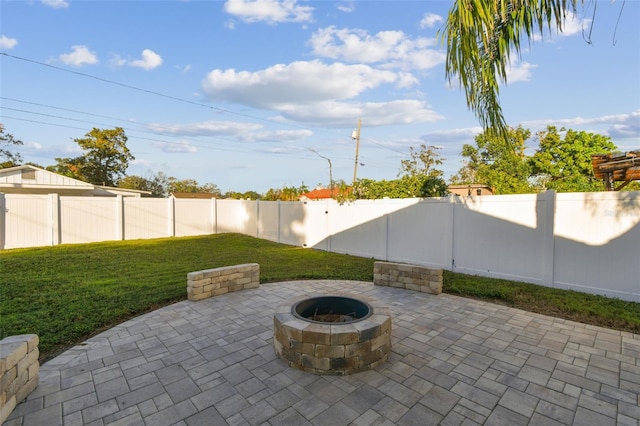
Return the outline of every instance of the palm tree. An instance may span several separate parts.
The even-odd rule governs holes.
[[[445,68],[447,77],[450,82],[454,76],[458,77],[465,91],[467,104],[476,115],[486,132],[497,134],[506,138],[508,134],[508,127],[504,119],[499,101],[499,79],[506,82],[506,70],[512,53],[519,54],[521,50],[521,40],[526,39],[531,40],[535,31],[542,33],[555,29],[562,32],[565,19],[570,13],[575,13],[585,0],[454,0],[454,4],[449,11],[446,24],[439,34],[440,41],[446,46],[447,52]]]

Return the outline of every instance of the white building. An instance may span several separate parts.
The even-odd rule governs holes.
[[[127,197],[140,197],[143,195],[151,195],[149,191],[144,191],[127,189],[95,185],[48,171],[31,165],[24,165],[4,169],[0,169],[0,193],[11,194],[49,194],[54,193],[59,195],[74,196],[114,197],[120,195]]]

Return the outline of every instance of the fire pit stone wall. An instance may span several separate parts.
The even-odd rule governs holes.
[[[295,317],[292,312],[292,306],[307,297],[292,298],[277,309],[274,318],[274,346],[277,355],[291,366],[310,373],[325,375],[346,375],[375,368],[386,361],[391,350],[391,317],[388,309],[373,302],[369,302],[373,310],[372,314],[365,319],[350,323],[318,323],[306,321]]]

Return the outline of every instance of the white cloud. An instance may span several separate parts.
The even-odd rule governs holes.
[[[518,60],[513,60],[507,67],[507,82],[512,83],[524,81],[530,81],[532,76],[531,70],[538,66],[527,62],[522,62]]]
[[[41,3],[47,6],[54,8],[66,8],[70,5],[67,1],[63,0],[41,0]]]
[[[344,3],[337,4],[336,7],[339,11],[346,13],[352,13],[355,9],[355,3],[353,2],[342,2]]]
[[[338,99],[352,98],[367,90],[372,89],[386,83],[406,83],[406,77],[390,71],[378,70],[365,65],[348,65],[337,63],[328,65],[316,60],[308,62],[304,61],[294,62],[287,65],[279,64],[257,72],[239,71],[232,69],[211,71],[202,82],[203,91],[213,100],[218,101],[224,100],[262,108],[271,108],[280,109],[282,105],[292,103],[296,104]]]
[[[308,62],[296,62],[286,65],[277,65],[255,72],[228,70],[215,70],[210,72],[201,84],[204,92],[214,102],[224,101],[242,104],[257,108],[269,109],[280,112],[285,119],[314,124],[340,127],[349,126],[360,117],[368,117],[368,125],[403,124],[435,121],[443,118],[420,100],[393,100],[386,102],[346,102],[368,91],[385,84],[393,84],[398,87],[402,88],[415,83],[415,78],[409,74],[376,69],[366,65],[346,65],[341,63],[325,64],[316,60]]]
[[[111,58],[108,62],[113,66],[118,67],[126,65],[127,61],[119,55],[117,54],[111,54]]]
[[[130,163],[132,165],[140,166],[151,167],[153,164],[153,162],[149,160],[145,159],[134,158]]]
[[[161,65],[163,61],[161,56],[149,49],[144,49],[142,53],[142,58],[138,60],[130,61],[129,66],[141,68],[145,70],[150,70],[156,68]]]
[[[472,140],[479,134],[483,132],[483,128],[478,126],[478,127],[461,128],[441,130],[432,131],[422,136],[421,139],[426,142],[443,144],[444,143],[467,141]]]
[[[214,121],[209,121],[185,124],[150,124],[149,127],[151,131],[162,134],[185,136],[230,136],[237,135],[251,131],[262,129],[262,125],[254,123],[250,123],[226,121]]]
[[[576,16],[573,12],[567,12],[566,18],[563,27],[562,31],[559,35],[567,36],[571,36],[580,33],[591,25],[591,19],[581,19]]]
[[[444,19],[439,15],[431,13],[426,13],[420,22],[420,27],[423,28],[432,28],[438,23],[444,22]]]
[[[229,14],[249,23],[258,22],[265,22],[271,24],[275,24],[283,22],[308,22],[312,20],[312,13],[314,9],[308,6],[302,6],[298,4],[297,0],[227,0],[224,5],[224,10]]]
[[[524,122],[522,126],[534,128],[544,128],[549,125],[570,128],[574,128],[601,127],[605,129],[604,133],[601,131],[587,130],[601,134],[605,134],[615,139],[636,139],[640,141],[640,108],[628,114],[619,114],[588,118],[581,117],[577,117],[562,119],[555,119],[539,120]]]
[[[300,129],[298,130],[284,130],[268,131],[252,132],[241,135],[239,139],[244,142],[285,142],[298,141],[313,135],[312,130]]]
[[[3,34],[0,38],[0,48],[5,49],[11,49],[17,45],[18,43],[17,39],[7,37]]]
[[[623,139],[631,138],[640,139],[640,109],[628,114],[622,114],[617,116],[613,116],[617,122],[612,123],[612,124],[608,131],[609,136],[613,138],[625,138]],[[635,148],[640,148],[640,146],[636,146]]]
[[[334,101],[319,102],[314,104],[306,104],[283,106],[281,109],[283,116],[292,120],[326,126],[349,127],[360,117],[366,117],[366,127],[429,122],[434,122],[444,118],[426,105],[424,102],[416,100],[394,100],[387,102],[376,102],[350,103]]]
[[[587,31],[592,24],[592,20],[587,18],[581,19],[572,12],[566,10],[565,15],[566,17],[563,23],[563,28],[560,33],[552,24],[552,29],[550,33],[546,33],[548,38],[559,37],[567,37]],[[535,32],[532,38],[533,41],[541,41],[543,38],[539,32]]]
[[[91,52],[86,46],[82,45],[73,45],[71,53],[63,54],[60,55],[59,58],[62,62],[68,65],[75,66],[81,66],[87,64],[94,64],[98,63],[98,59],[94,52]]]
[[[198,149],[190,143],[186,141],[174,142],[162,142],[158,141],[153,143],[153,146],[159,148],[166,153],[193,153],[198,152]]]
[[[312,36],[309,42],[315,55],[352,63],[356,62],[369,64],[378,63],[385,67],[391,68],[414,69],[424,70],[432,68],[444,62],[445,58],[445,53],[436,49],[436,39],[420,38],[412,39],[401,31],[382,31],[370,36],[367,31],[359,29],[341,29],[331,26],[316,31]]]

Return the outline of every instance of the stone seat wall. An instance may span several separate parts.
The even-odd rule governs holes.
[[[196,301],[216,296],[230,292],[259,287],[259,279],[260,269],[257,263],[222,267],[205,270],[191,272],[187,274],[187,295],[189,300]]]
[[[434,294],[442,294],[443,270],[407,264],[378,261],[374,263],[374,285],[394,287]]]
[[[36,334],[24,334],[26,335],[8,336],[0,341],[0,425],[6,420],[13,411],[17,404],[24,400],[39,384],[39,351],[38,347],[39,339]]]

